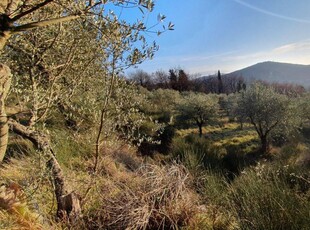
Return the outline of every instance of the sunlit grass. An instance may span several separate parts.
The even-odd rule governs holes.
[[[236,136],[228,136],[218,140],[214,142],[214,145],[219,146],[236,145],[240,145],[246,143],[254,142],[258,141],[258,138],[256,133],[254,132],[256,131],[249,131],[247,132],[237,133]]]
[[[250,124],[244,124],[243,129],[240,128],[240,124],[235,122],[228,123],[224,123],[223,125],[208,125],[203,127],[203,135],[208,139],[212,140],[214,145],[220,147],[246,145],[246,147],[252,146],[251,148],[252,150],[257,146],[259,139],[256,132]],[[180,129],[175,132],[180,137],[185,137],[191,134],[198,134],[198,129],[194,127],[187,129]]]

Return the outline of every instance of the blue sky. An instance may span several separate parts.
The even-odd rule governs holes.
[[[198,73],[203,74],[213,74],[219,69],[223,72],[229,72],[249,66],[258,62],[269,61],[274,61],[305,64],[310,64],[310,0],[157,0],[154,11],[149,17],[156,18],[157,14],[161,13],[167,16],[167,22],[172,21],[175,25],[175,30],[167,32],[158,37],[154,35],[148,35],[150,39],[156,40],[160,47],[153,60],[144,62],[139,68],[149,72],[153,72],[159,69],[167,70],[174,67],[180,67],[192,74]]]

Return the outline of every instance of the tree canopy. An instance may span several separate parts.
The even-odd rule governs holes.
[[[202,136],[202,126],[208,121],[215,116],[218,110],[218,99],[216,95],[208,95],[201,93],[199,93],[187,92],[181,101],[178,106],[178,110],[180,114],[178,119],[194,122],[198,127],[199,131],[199,135]]]
[[[255,83],[247,90],[243,92],[238,102],[239,112],[242,116],[248,118],[251,123],[254,127],[261,140],[261,144],[262,152],[265,153],[268,151],[269,145],[270,140],[275,136],[275,131],[280,128],[282,133],[286,129],[295,128],[298,123],[293,121],[297,121],[298,115],[297,111],[287,96],[282,94],[277,93],[272,87],[264,85],[260,83]]]

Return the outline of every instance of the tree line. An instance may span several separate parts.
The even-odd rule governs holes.
[[[206,77],[193,76],[188,73],[182,68],[173,68],[166,72],[163,70],[159,70],[154,73],[150,74],[144,71],[139,69],[134,72],[130,73],[127,78],[131,81],[150,90],[159,88],[166,89],[171,89],[176,90],[181,92],[186,91],[193,91],[207,93],[211,93],[220,94],[224,93],[226,94],[238,92],[246,88],[246,83],[242,76],[230,76],[226,75],[222,76],[219,70],[217,74],[218,75],[214,75]]]
[[[242,76],[232,75],[222,75],[219,69],[217,74],[202,77],[200,76],[194,76],[188,73],[182,68],[172,68],[168,70],[170,71],[159,70],[151,74],[147,72],[140,69],[137,70],[128,74],[126,78],[136,84],[151,90],[162,88],[163,89],[171,89],[176,90],[181,92],[186,91],[192,91],[205,93],[222,94],[229,94],[239,92],[246,89],[247,85],[251,83],[246,81]],[[287,83],[269,82],[260,80],[260,82],[265,85],[270,85],[279,93],[288,95],[293,96],[297,96],[302,94],[306,92],[306,90],[303,86],[291,83]]]

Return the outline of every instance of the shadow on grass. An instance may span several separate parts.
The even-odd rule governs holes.
[[[213,141],[204,137],[200,138],[198,135],[190,134],[184,138],[178,137],[173,139],[172,152],[172,160],[176,160],[182,162],[187,167],[191,169],[199,168],[206,169],[218,172],[219,171],[223,172],[230,180],[234,179],[242,171],[246,168],[254,165],[260,160],[264,158],[259,150],[258,151],[259,147],[256,142],[250,141],[244,142],[237,144],[233,144],[224,146],[220,146],[214,145]]]

